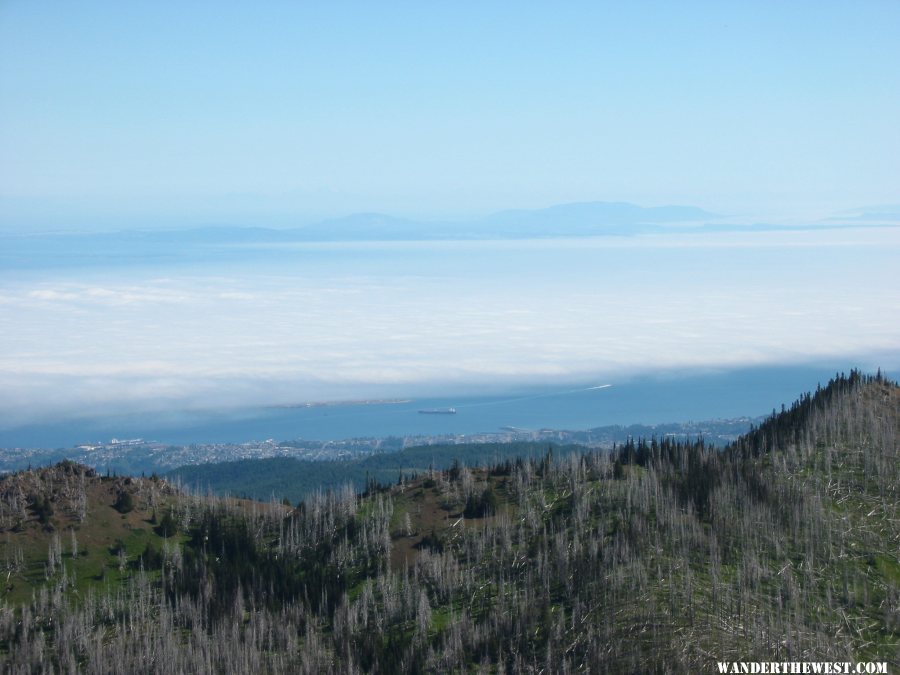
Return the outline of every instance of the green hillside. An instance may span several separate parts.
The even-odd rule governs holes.
[[[628,442],[614,453],[546,453],[536,458],[504,461],[476,470],[457,465],[359,495],[348,489],[321,493],[292,508],[168,492],[154,497],[149,483],[91,476],[86,515],[77,523],[78,491],[70,508],[55,498],[63,492],[59,475],[39,478],[54,488],[4,512],[5,546],[15,560],[0,617],[0,648],[7,669],[27,672],[37,667],[95,672],[686,672],[716,672],[716,661],[881,661],[900,668],[900,456],[900,390],[894,383],[853,373],[802,399],[723,450],[668,439]],[[162,548],[104,576],[79,573],[65,542],[57,555],[51,543],[71,528],[98,538],[124,520]],[[37,485],[34,471],[5,478],[4,504]],[[179,532],[165,540],[150,524],[152,508]],[[133,511],[119,514],[123,493],[132,494]]]
[[[271,458],[184,466],[167,473],[166,477],[194,490],[211,490],[220,495],[230,495],[266,500],[273,497],[294,503],[307,498],[317,491],[340,488],[348,483],[361,492],[373,481],[385,485],[395,483],[403,476],[416,475],[432,469],[448,469],[456,462],[472,467],[489,465],[515,458],[539,458],[548,450],[548,443],[525,442],[497,443],[440,444],[412,447],[393,452],[386,452],[350,460],[302,460],[291,458]],[[558,456],[587,452],[586,448],[576,445],[554,446],[554,451]]]

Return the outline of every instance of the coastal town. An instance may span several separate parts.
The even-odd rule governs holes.
[[[280,457],[288,457],[300,460],[331,461],[358,458],[373,454],[396,452],[405,448],[427,445],[448,444],[534,442],[581,445],[592,448],[609,448],[630,438],[645,437],[688,439],[703,438],[708,444],[721,446],[730,442],[762,419],[742,417],[734,419],[650,425],[608,426],[582,431],[545,429],[531,430],[508,427],[496,432],[465,434],[390,436],[379,438],[355,438],[339,440],[254,440],[238,443],[197,443],[181,445],[140,438],[112,438],[107,441],[86,442],[70,448],[0,448],[0,472],[8,472],[46,465],[68,459],[90,466],[99,471],[123,473],[163,473],[181,466]]]

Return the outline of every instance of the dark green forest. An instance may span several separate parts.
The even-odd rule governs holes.
[[[187,492],[159,479],[104,478],[77,464],[17,474],[0,479],[0,513],[9,583],[0,612],[0,657],[9,672],[403,672],[714,672],[716,661],[885,661],[900,668],[900,456],[900,389],[884,379],[851,372],[784,408],[725,449],[665,438],[631,440],[608,452],[541,447],[540,452],[500,454],[476,467],[462,457],[444,466],[413,463],[365,467],[361,493],[349,485],[316,493],[296,506]],[[99,543],[113,527],[122,539],[109,545]]]
[[[183,466],[168,473],[167,477],[194,491],[211,490],[216,493],[265,500],[275,497],[295,503],[308,497],[316,491],[334,489],[350,484],[358,491],[363,491],[372,482],[387,484],[418,475],[425,471],[449,469],[455,462],[471,467],[483,467],[514,458],[540,458],[548,450],[548,444],[532,442],[436,444],[380,453],[353,460],[300,460],[292,458],[272,458]],[[588,452],[586,448],[576,445],[554,446],[557,456]]]

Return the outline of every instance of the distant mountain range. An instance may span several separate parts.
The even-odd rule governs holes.
[[[622,202],[579,202],[558,205],[536,210],[505,210],[475,220],[447,222],[413,221],[376,213],[357,214],[342,218],[328,220],[290,231],[294,235],[310,239],[362,240],[375,239],[452,239],[521,238],[570,236],[629,235],[661,230],[660,224],[700,224],[717,216],[700,208],[689,206],[644,207]]]
[[[562,204],[536,210],[505,210],[479,218],[451,221],[412,220],[379,213],[359,213],[296,227],[280,229],[229,224],[213,224],[172,229],[0,234],[0,268],[19,268],[61,265],[123,264],[128,261],[164,262],[191,259],[219,259],[248,251],[251,246],[267,247],[290,243],[369,241],[505,240],[568,237],[625,236],[667,233],[749,232],[895,226],[892,222],[861,217],[790,226],[763,223],[736,224],[723,217],[695,206],[671,206],[644,207],[629,203],[594,201]]]
[[[70,240],[74,237],[91,237],[98,241],[117,239],[132,243],[149,244],[162,241],[178,241],[186,243],[207,243],[213,240],[231,243],[342,240],[395,240],[517,238],[572,236],[629,235],[661,230],[660,225],[699,225],[718,216],[700,208],[689,206],[644,207],[622,202],[580,202],[558,205],[536,210],[505,210],[477,219],[451,221],[410,220],[379,213],[360,213],[321,221],[296,228],[276,229],[221,224],[172,230],[124,231],[93,234],[77,234],[41,235],[42,239],[52,236]]]

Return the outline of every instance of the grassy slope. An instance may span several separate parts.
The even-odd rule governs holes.
[[[46,524],[41,523],[31,508],[25,509],[26,517],[4,532],[0,541],[0,560],[5,561],[6,580],[3,589],[3,600],[14,604],[30,598],[34,590],[45,584],[50,549],[56,539],[61,553],[61,565],[56,569],[54,577],[67,576],[69,593],[74,596],[83,595],[91,588],[115,587],[134,571],[135,565],[148,545],[160,550],[165,540],[155,530],[154,517],[158,517],[174,498],[171,491],[163,482],[146,479],[101,478],[95,475],[85,479],[86,510],[83,519],[73,515],[62,503],[64,499],[54,495],[54,483],[59,483],[58,465],[6,477],[4,481],[27,482],[27,489],[32,495],[43,491],[55,505],[54,512]],[[123,514],[114,507],[118,494],[124,490],[132,495],[136,507]],[[117,550],[119,543],[125,545],[126,565],[122,570]],[[23,557],[23,565],[13,564],[18,553]],[[86,467],[76,467],[83,472]]]
[[[74,599],[91,591],[102,592],[120,587],[136,575],[142,564],[142,558],[148,547],[158,553],[167,546],[183,545],[188,539],[188,533],[181,531],[179,523],[200,497],[187,495],[163,479],[100,476],[88,467],[65,461],[57,465],[0,477],[0,487],[28,496],[27,503],[32,504],[34,495],[48,497],[53,507],[53,514],[43,523],[31,505],[21,509],[21,518],[5,512],[0,540],[0,561],[5,577],[0,599],[13,605],[29,599],[36,590],[49,585],[47,568],[53,546],[58,545],[60,562],[54,569],[51,580],[55,586],[64,575],[67,579],[67,594]],[[241,512],[284,507],[238,499],[227,499],[227,503]],[[85,507],[83,515],[77,513],[70,491],[83,474]],[[118,497],[124,491],[131,495],[133,508],[124,512],[116,508]],[[166,513],[173,515],[172,532],[162,529]],[[63,489],[64,474],[69,474],[67,488]],[[149,572],[150,579],[158,578],[158,573]],[[124,558],[118,554],[124,548]]]

